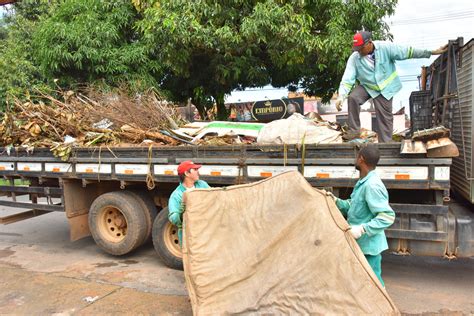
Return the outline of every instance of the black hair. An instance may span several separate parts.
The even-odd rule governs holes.
[[[185,174],[183,173],[184,174],[179,174],[180,182],[182,183],[183,182],[185,178]]]
[[[363,147],[359,152],[358,155],[364,158],[365,163],[369,166],[369,167],[374,168],[376,167],[378,163],[380,158],[380,154],[378,149],[375,145],[371,144],[367,144],[369,145]]]

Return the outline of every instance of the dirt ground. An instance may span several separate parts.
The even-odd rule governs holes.
[[[185,287],[183,272],[170,269],[164,266],[155,255],[150,241],[133,254],[120,258],[109,256],[98,249],[90,237],[73,243],[69,241],[68,225],[63,213],[52,213],[18,223],[0,227],[0,310],[0,314],[50,314],[67,315],[128,314],[191,315],[192,311]],[[474,259],[448,261],[440,258],[402,257],[386,254],[383,263],[383,274],[387,290],[403,314],[421,314],[425,315],[448,314],[474,314]],[[8,209],[0,209],[0,217],[9,214]]]

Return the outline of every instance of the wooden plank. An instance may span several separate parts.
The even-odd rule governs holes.
[[[45,214],[50,213],[50,211],[38,210],[29,210],[29,211],[13,214],[8,216],[0,217],[0,224],[6,225],[24,220],[38,216]]]

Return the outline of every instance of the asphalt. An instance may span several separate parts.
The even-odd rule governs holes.
[[[183,272],[170,269],[163,265],[155,254],[150,241],[137,251],[124,257],[109,256],[98,249],[90,237],[74,242],[70,242],[67,220],[62,213],[53,213],[6,226],[0,226],[0,302],[0,314],[29,315],[34,314],[83,315],[111,314],[176,315],[193,314],[186,290]],[[383,275],[387,290],[403,314],[431,315],[453,315],[474,314],[474,259],[448,260],[441,258],[403,257],[387,254],[383,258]],[[0,209],[0,216],[7,215],[13,211],[6,209]]]

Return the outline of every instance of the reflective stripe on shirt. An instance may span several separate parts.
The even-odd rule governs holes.
[[[381,91],[388,85],[398,76],[397,71],[394,71],[391,75],[380,84],[379,85],[375,85],[367,83],[364,83],[364,85],[373,90],[376,91],[380,92]]]

